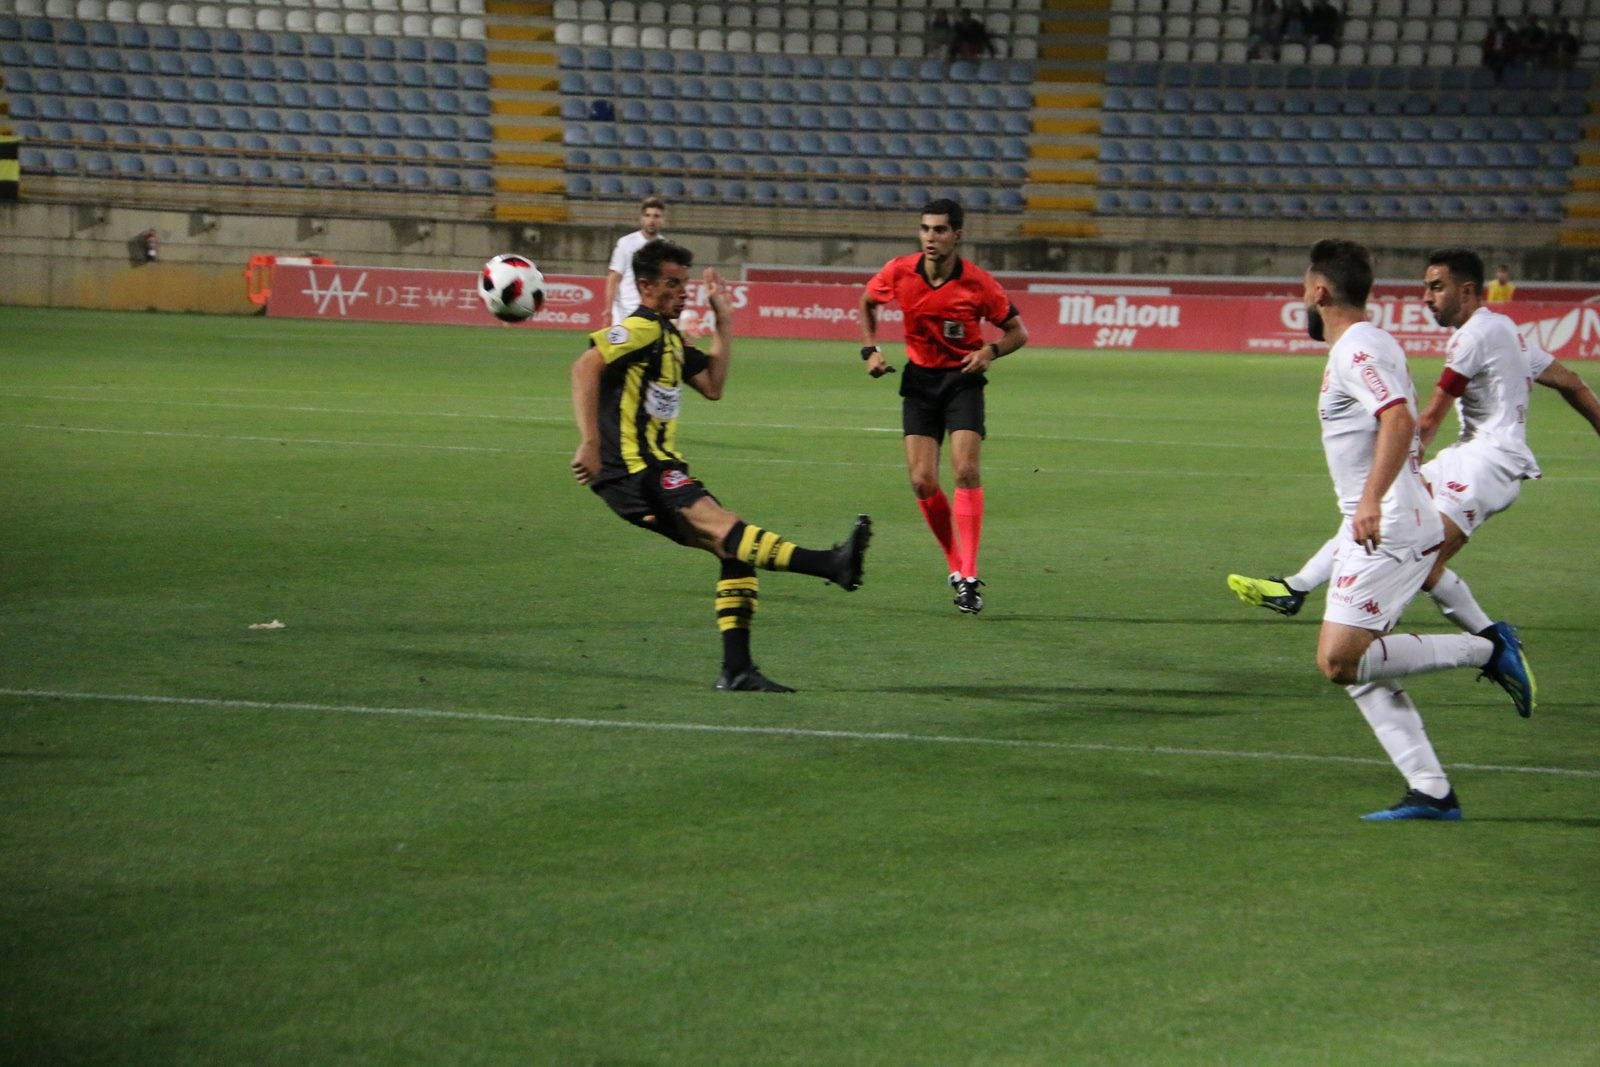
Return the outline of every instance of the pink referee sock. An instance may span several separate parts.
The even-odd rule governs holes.
[[[978,576],[977,561],[984,511],[984,491],[981,487],[969,489],[957,487],[955,491],[954,508],[954,518],[962,551],[960,571],[965,578],[974,578]]]
[[[918,505],[927,523],[937,540],[945,556],[949,571],[960,571],[960,557],[952,524],[952,514],[949,500],[940,489],[931,497],[918,499]],[[957,489],[958,499],[961,491]]]

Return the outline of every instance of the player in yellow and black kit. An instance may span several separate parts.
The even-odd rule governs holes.
[[[636,251],[632,262],[641,305],[620,324],[590,335],[591,345],[572,367],[572,396],[580,440],[571,465],[577,482],[591,487],[621,518],[685,545],[710,551],[722,561],[714,606],[723,641],[724,663],[715,687],[724,690],[780,692],[794,691],[765,677],[750,659],[750,628],[758,598],[756,567],[814,575],[852,591],[860,586],[872,521],[862,514],[846,539],[828,550],[804,549],[727,511],[690,471],[675,442],[682,387],[685,383],[712,401],[722,397],[730,360],[732,310],[723,280],[710,268],[703,275],[708,301],[715,316],[715,338],[708,353],[686,344],[674,324],[687,302],[691,251],[659,239]]]

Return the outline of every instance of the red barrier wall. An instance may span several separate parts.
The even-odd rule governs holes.
[[[1321,353],[1325,347],[1306,336],[1304,308],[1299,295],[1269,297],[1012,292],[1033,344],[1051,347],[1269,353]],[[282,266],[276,269],[268,313],[275,316],[505,327],[487,314],[476,292],[476,272],[333,266]],[[739,336],[812,339],[851,347],[857,342],[857,286],[739,281],[729,283]],[[1541,345],[1562,359],[1600,359],[1600,303],[1518,301],[1502,307]],[[538,316],[513,328],[596,329],[606,324],[602,283],[596,278],[550,275],[546,307]],[[1424,305],[1414,296],[1408,299],[1378,299],[1371,304],[1372,317],[1414,355],[1440,354],[1449,332],[1435,325]],[[696,285],[679,326],[691,335],[705,331],[707,313],[701,286]],[[889,343],[902,339],[898,307],[881,312],[879,337]]]

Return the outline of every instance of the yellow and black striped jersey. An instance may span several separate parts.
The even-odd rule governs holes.
[[[682,390],[686,381],[709,367],[709,356],[686,343],[674,325],[650,309],[640,307],[618,325],[592,333],[588,339],[605,360],[599,404],[601,480],[624,476],[658,464],[686,462],[676,447],[675,437]]]

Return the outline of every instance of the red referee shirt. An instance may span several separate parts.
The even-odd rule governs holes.
[[[909,361],[928,368],[943,369],[959,367],[966,356],[983,345],[981,322],[987,321],[999,326],[1018,313],[999,283],[988,272],[958,256],[951,276],[936,288],[929,283],[923,267],[924,256],[919,253],[890,260],[867,284],[868,299],[877,304],[898,303],[905,314],[906,349]]]

